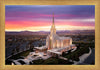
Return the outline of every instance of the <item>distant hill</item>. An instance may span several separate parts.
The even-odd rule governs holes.
[[[61,35],[74,34],[89,34],[94,35],[95,34],[95,30],[70,30],[72,31],[68,30],[63,30],[65,31],[57,31],[57,34]],[[42,31],[34,32],[30,31],[26,31],[16,32],[7,32],[6,30],[5,34],[8,35],[47,35],[51,32]]]
[[[27,31],[15,32],[7,32],[6,30],[5,34],[8,35],[44,35],[49,34],[49,32],[41,31],[37,32]]]

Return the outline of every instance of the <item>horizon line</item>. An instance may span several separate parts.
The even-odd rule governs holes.
[[[49,31],[42,31],[44,30],[38,31],[32,31],[28,30],[16,31],[11,31],[5,30],[5,32],[22,32],[26,31],[31,32],[43,32],[41,31],[46,32],[51,32]],[[79,30],[56,30],[59,31],[77,31]],[[80,31],[91,30],[96,30],[94,29],[83,29],[85,30],[80,30]]]

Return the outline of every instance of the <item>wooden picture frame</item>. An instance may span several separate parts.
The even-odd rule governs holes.
[[[66,70],[64,69],[69,70],[100,70],[99,68],[100,64],[100,46],[99,48],[100,44],[100,22],[99,18],[100,20],[100,6],[99,2],[100,2],[99,0],[0,0],[0,70]],[[95,5],[95,65],[5,65],[5,5]]]

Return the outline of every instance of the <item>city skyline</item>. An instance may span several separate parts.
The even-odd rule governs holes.
[[[26,31],[24,30],[31,31],[50,31],[50,30],[52,23],[52,15],[54,12],[55,23],[56,29],[59,30],[94,30],[95,28],[95,6],[93,5],[55,5],[57,6],[53,5],[27,5],[29,6],[23,5],[18,5],[20,6],[14,5],[6,5],[5,8],[5,30],[8,31]]]

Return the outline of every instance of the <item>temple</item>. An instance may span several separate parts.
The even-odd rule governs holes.
[[[73,44],[72,43],[72,38],[70,37],[61,37],[56,34],[56,30],[54,20],[54,13],[53,15],[53,23],[52,21],[51,31],[49,35],[47,36],[46,41],[47,52],[50,54],[55,54],[62,55],[62,51],[63,52],[74,49],[75,48],[77,47]]]
[[[56,34],[56,29],[54,21],[54,13],[53,16],[53,20],[50,32],[51,33],[47,36],[46,41],[46,45],[41,47],[34,47],[39,51],[46,51],[48,54],[53,56],[58,55],[62,55],[63,52],[68,52],[66,51],[72,50],[72,51],[76,49],[77,47],[73,44],[72,43],[72,38],[70,37],[61,37]]]
[[[48,51],[50,49],[56,48],[60,48],[65,47],[72,45],[72,38],[68,37],[61,37],[56,34],[56,30],[54,22],[54,13],[53,16],[53,23],[52,23],[50,35],[48,35],[46,41],[46,46],[48,47]]]

